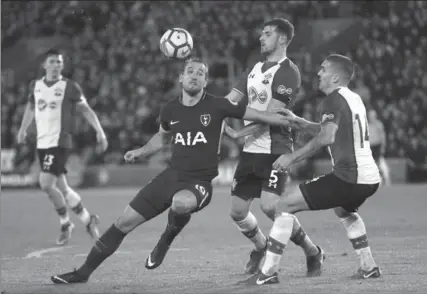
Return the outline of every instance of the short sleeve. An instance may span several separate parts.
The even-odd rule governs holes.
[[[288,105],[292,102],[293,97],[296,95],[299,88],[301,84],[301,78],[300,73],[298,67],[289,61],[285,61],[278,70],[275,75],[272,84],[272,98],[280,101]]]
[[[215,106],[218,110],[220,114],[221,118],[230,117],[240,119],[243,117],[246,111],[246,104],[242,102],[236,103],[238,102],[233,102],[226,98],[220,97],[222,98],[215,98]]]
[[[340,100],[338,96],[337,98],[335,93],[331,93],[322,103],[321,112],[321,124],[324,125],[330,123],[334,123],[338,125],[339,123],[341,112],[341,108],[339,102]]]
[[[35,80],[34,80],[29,83],[27,99],[28,102],[31,106],[33,109],[35,106],[35,98],[34,94],[35,86]]]

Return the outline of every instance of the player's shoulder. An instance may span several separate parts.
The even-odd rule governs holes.
[[[62,77],[61,80],[66,83],[67,86],[71,86],[72,87],[80,90],[81,89],[81,85],[80,87],[79,83],[72,79],[66,77]]]
[[[280,68],[279,70],[283,72],[287,72],[295,74],[299,76],[300,75],[300,71],[299,68],[291,59],[287,58],[282,62],[280,64]]]

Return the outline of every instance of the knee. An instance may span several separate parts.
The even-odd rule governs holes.
[[[40,187],[43,191],[48,192],[56,188],[55,181],[51,179],[48,177],[40,177],[39,182]]]
[[[237,209],[232,207],[231,211],[230,212],[230,216],[232,220],[236,222],[244,220],[248,215],[248,212],[250,211],[243,209]]]
[[[129,205],[125,210],[123,214],[123,215],[116,219],[114,223],[115,227],[119,229],[121,231],[126,234],[132,231],[146,220],[137,212],[132,208]]]
[[[173,197],[172,202],[171,208],[175,213],[182,214],[190,213],[197,205],[197,201],[195,196],[191,194],[178,194]]]
[[[261,202],[261,209],[270,219],[274,219],[275,214],[276,210],[276,205],[277,201],[263,201],[265,202]]]

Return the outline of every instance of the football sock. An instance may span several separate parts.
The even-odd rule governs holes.
[[[169,245],[172,243],[175,238],[189,222],[191,218],[191,213],[178,214],[170,208],[168,215],[168,223],[164,232],[161,237],[161,239],[165,241]]]
[[[302,248],[306,256],[313,256],[318,255],[319,251],[317,247],[311,240],[304,230],[296,217],[294,218],[293,229],[292,234],[290,240],[296,245]]]
[[[340,220],[347,232],[347,235],[356,253],[360,258],[360,265],[362,269],[371,269],[376,266],[376,264],[372,255],[371,250],[369,246],[368,239],[366,233],[366,228],[364,223],[361,217],[356,213],[351,213],[348,217],[344,218],[340,218]]]
[[[287,243],[291,236],[293,228],[294,220],[294,216],[288,213],[283,213],[277,216],[276,217],[267,242],[267,251],[264,264],[261,270],[263,274],[270,275],[277,271],[282,256]]]
[[[66,208],[65,206],[57,209],[56,210],[56,211],[60,218],[60,222],[61,226],[70,222],[70,219]]]
[[[90,221],[90,215],[86,208],[83,206],[81,202],[76,206],[72,208],[72,210],[79,218],[84,225],[88,225]]]
[[[126,234],[121,231],[113,224],[95,243],[86,259],[85,263],[77,270],[78,274],[83,275],[81,276],[89,277],[96,268],[107,258],[116,251],[122,242],[126,235]]]
[[[65,199],[68,205],[72,210],[79,218],[84,225],[85,225],[89,224],[90,220],[90,215],[86,208],[82,205],[81,198],[78,193],[76,193],[73,189],[69,188],[68,187],[67,192],[64,196]]]
[[[240,221],[235,221],[235,222],[239,229],[243,234],[244,235],[254,243],[256,250],[261,250],[265,249],[267,241],[266,237],[265,236],[261,231],[259,228],[257,220],[255,216],[250,212],[249,212],[246,218]]]

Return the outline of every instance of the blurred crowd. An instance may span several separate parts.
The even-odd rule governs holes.
[[[67,62],[67,75],[80,84],[109,136],[111,145],[107,154],[101,160],[115,162],[125,150],[143,144],[157,129],[157,119],[160,107],[175,94],[178,87],[177,78],[182,63],[170,61],[161,55],[158,42],[163,32],[172,27],[183,27],[190,31],[195,41],[194,55],[209,57],[209,64],[220,64],[232,59],[244,64],[243,58],[258,40],[260,24],[273,17],[286,17],[295,24],[297,34],[300,21],[307,19],[315,19],[356,16],[365,18],[365,28],[356,47],[348,52],[340,52],[352,57],[357,65],[357,73],[352,86],[362,97],[369,108],[374,108],[384,123],[387,135],[386,156],[405,156],[408,148],[419,146],[427,149],[427,75],[423,74],[427,66],[426,54],[427,50],[427,9],[424,1],[357,1],[348,9],[335,1],[156,1],[29,1],[2,1],[2,48],[11,46],[23,38],[60,35],[70,39]],[[26,102],[26,88],[30,78],[17,82],[12,75],[2,70],[2,87],[1,144],[3,149],[13,147]],[[315,81],[318,65],[300,65],[303,82],[299,96],[299,109],[306,118],[315,119],[319,99]],[[228,93],[234,77],[227,76],[227,71],[218,66],[212,73],[209,89],[219,95]],[[89,126],[80,122],[77,127],[76,138],[76,149],[83,149],[94,142],[94,135]]]

